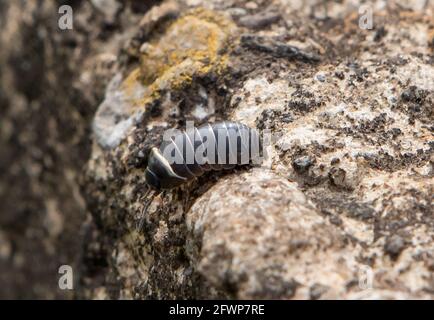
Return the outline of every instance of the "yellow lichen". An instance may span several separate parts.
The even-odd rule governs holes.
[[[132,71],[123,84],[125,90],[130,90],[138,83],[145,87],[144,96],[134,102],[136,106],[142,106],[158,98],[161,90],[175,90],[180,89],[191,83],[194,76],[202,76],[212,72],[219,74],[224,71],[228,60],[227,50],[235,30],[234,24],[227,18],[221,14],[200,8],[188,12],[169,25],[164,34],[144,46],[139,68]]]

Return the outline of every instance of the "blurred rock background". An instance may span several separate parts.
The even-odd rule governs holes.
[[[434,298],[434,244],[433,179],[434,25],[432,1],[217,1],[186,0],[180,1],[99,0],[87,1],[0,1],[0,298],[428,298]],[[271,143],[269,168],[245,168],[232,172],[210,173],[176,191],[169,192],[153,200],[142,231],[135,228],[145,201],[143,173],[149,148],[158,142],[164,129],[183,126],[188,119],[198,124],[222,119],[234,120],[272,131],[277,138]],[[58,289],[58,268],[65,263],[74,269],[74,291]],[[73,30],[60,30],[58,8],[65,3],[73,8]],[[373,12],[373,29],[360,28],[360,16]],[[364,276],[372,277],[372,286],[367,289],[359,283]]]

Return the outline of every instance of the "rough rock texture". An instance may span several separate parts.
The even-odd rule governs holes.
[[[322,2],[185,0],[156,2],[144,7],[140,1],[127,1],[122,7],[115,1],[76,2],[76,14],[83,37],[80,43],[75,32],[69,34],[77,49],[66,54],[71,63],[64,91],[54,91],[58,84],[50,83],[61,76],[51,64],[37,74],[47,82],[40,91],[64,92],[66,99],[42,101],[42,95],[20,98],[7,92],[5,105],[21,102],[27,110],[34,104],[53,105],[53,132],[67,137],[52,137],[64,147],[54,150],[53,168],[71,168],[72,175],[52,174],[55,183],[37,180],[44,193],[26,192],[42,206],[46,216],[53,218],[53,203],[46,200],[53,197],[63,218],[80,223],[88,210],[88,220],[83,228],[82,246],[68,255],[80,270],[75,296],[82,298],[271,298],[278,299],[377,298],[381,299],[434,298],[434,18],[434,4],[422,1],[370,1],[374,16],[372,31],[359,28],[359,1],[336,1],[323,6]],[[143,173],[150,147],[159,143],[166,128],[182,128],[189,119],[198,124],[223,119],[236,120],[273,134],[264,166],[223,172],[211,172],[179,188],[156,196],[144,216],[143,229],[136,228],[147,200]],[[29,259],[29,234],[17,236],[13,228],[18,222],[7,224],[1,221],[0,236],[6,239],[0,253],[15,264],[17,254]],[[38,235],[37,240],[54,245],[53,256],[70,245],[57,241],[59,237],[78,237],[78,229],[63,229],[53,236],[53,225],[46,227],[50,236]],[[6,119],[19,119],[8,127],[20,131],[27,123],[18,107],[6,109]],[[51,136],[42,130],[34,140],[18,140],[23,149],[35,146],[46,155],[43,142]],[[27,215],[36,221],[23,224],[25,230],[44,223],[35,204],[25,202]],[[75,140],[63,128],[79,109],[86,114],[74,126]],[[10,185],[16,178],[26,187],[33,176],[29,170],[19,177],[9,173]],[[2,137],[12,151],[18,144],[9,137],[19,137],[17,131],[5,136],[2,123]],[[79,182],[83,199],[71,200],[70,194]],[[2,180],[1,196],[10,197],[18,193],[5,187]],[[0,54],[0,59],[14,57],[22,47]],[[33,115],[49,128],[51,122],[34,110]],[[74,83],[78,101],[66,92]],[[9,85],[22,96],[30,89]],[[8,76],[1,75],[3,91],[8,85]],[[38,171],[41,177],[50,177],[45,168]],[[30,165],[44,161],[31,158]],[[16,152],[29,160],[26,151]],[[54,261],[44,253],[46,263]],[[86,20],[89,14],[100,18]],[[43,54],[50,54],[48,43]],[[18,253],[12,255],[7,244]],[[60,185],[67,189],[53,190]]]

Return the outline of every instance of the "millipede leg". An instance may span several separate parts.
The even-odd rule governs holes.
[[[152,202],[154,198],[158,195],[154,190],[150,189],[144,194],[145,195],[141,198],[144,200],[146,200],[141,211],[139,219],[137,223],[136,228],[139,232],[140,231],[142,230],[145,219],[146,214],[148,209]],[[147,200],[145,199],[149,197],[149,199]]]

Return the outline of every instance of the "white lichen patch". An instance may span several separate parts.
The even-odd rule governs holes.
[[[418,58],[410,56],[403,57],[409,62],[404,65],[397,67],[396,77],[403,83],[407,83],[410,85],[412,85],[424,90],[433,91],[434,89],[434,67],[432,64],[424,63]]]
[[[145,88],[137,82],[133,89],[129,89],[127,93],[122,86],[122,74],[117,74],[111,81],[107,88],[105,98],[99,107],[94,119],[93,126],[93,132],[98,143],[101,147],[111,149],[117,147],[135,125],[141,119],[143,112],[139,110],[132,113],[134,102],[142,96]]]
[[[231,103],[233,106],[238,99],[240,101],[231,117],[232,120],[241,122],[251,127],[255,127],[255,121],[264,109],[280,110],[284,108],[284,104],[287,99],[294,89],[288,87],[288,83],[284,80],[278,80],[271,83],[264,77],[258,77],[260,78],[250,79],[246,81],[242,89],[232,97]]]
[[[327,145],[327,141],[331,138],[333,133],[331,130],[323,129],[319,129],[312,125],[307,124],[302,126],[296,125],[291,125],[286,128],[285,132],[282,138],[277,142],[277,146],[283,151],[289,150],[297,145],[300,146],[306,146],[311,144],[315,142],[323,145]]]

